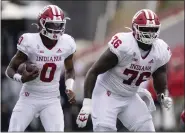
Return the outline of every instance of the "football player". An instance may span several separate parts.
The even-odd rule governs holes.
[[[123,33],[123,32],[115,34],[112,38],[108,43],[108,48],[101,56],[92,66],[88,72],[86,76],[84,87],[84,97],[83,106],[77,118],[76,122],[78,125],[78,127],[83,127],[86,125],[89,114],[91,113],[94,131],[116,131],[116,119],[118,118],[126,128],[130,131],[155,131],[153,122],[151,114],[145,103],[141,98],[137,92],[140,88],[140,84],[144,81],[149,80],[152,76],[155,89],[158,95],[158,99],[163,106],[167,108],[171,107],[172,102],[171,98],[164,93],[167,88],[167,64],[170,59],[171,55],[169,47],[163,40],[158,38],[160,30],[161,25],[157,15],[152,11],[148,9],[142,9],[135,14],[132,20],[132,32]]]
[[[75,76],[75,72],[73,66],[73,55],[76,50],[76,45],[74,40],[69,34],[64,34],[66,22],[69,18],[65,17],[64,13],[58,6],[54,5],[48,5],[41,10],[38,17],[38,25],[39,33],[26,33],[21,36],[18,42],[17,47],[17,52],[11,60],[9,65],[6,70],[6,76],[17,81],[23,83],[19,99],[16,104],[13,110],[10,121],[9,127],[9,131],[24,131],[35,116],[40,116],[41,121],[46,132],[47,131],[64,131],[64,119],[63,112],[60,101],[59,82],[62,68],[65,67],[65,76],[66,92],[68,96],[70,104],[75,102],[75,95],[73,92],[73,85]],[[33,67],[32,71],[28,72],[25,68],[22,74],[17,73],[17,68],[18,70],[20,64],[25,63],[29,62],[33,63],[37,67]]]
[[[185,124],[185,112],[184,110],[181,114],[181,119]]]
[[[183,109],[183,112],[181,114],[180,119],[181,117],[180,122],[180,131],[183,131],[184,133],[185,129],[185,111]]]

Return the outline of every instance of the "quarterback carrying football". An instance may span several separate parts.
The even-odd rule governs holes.
[[[130,131],[155,131],[150,110],[147,103],[142,99],[138,92],[141,89],[140,84],[145,81],[150,79],[152,76],[155,89],[158,95],[158,99],[163,106],[167,108],[170,108],[172,104],[172,99],[165,94],[165,90],[167,90],[167,64],[171,57],[171,53],[168,45],[161,39],[159,39],[159,34],[161,25],[157,15],[152,11],[148,9],[142,9],[135,14],[132,20],[132,32],[123,32],[115,34],[112,38],[108,43],[108,48],[101,56],[92,66],[88,72],[85,79],[84,88],[84,97],[83,106],[77,118],[76,122],[78,125],[78,127],[82,127],[86,126],[87,121],[89,114],[91,114],[93,125],[93,131],[117,131],[116,124],[117,117],[121,121],[124,126]]]
[[[73,55],[76,50],[76,44],[73,38],[69,34],[64,34],[66,22],[69,18],[65,17],[64,13],[58,6],[54,5],[48,5],[39,13],[38,20],[38,25],[39,33],[26,33],[22,35],[19,39],[17,46],[17,52],[10,62],[6,70],[6,76],[19,82],[23,83],[19,99],[16,104],[13,110],[10,121],[9,127],[9,131],[25,131],[25,130],[35,116],[40,116],[41,121],[46,132],[47,131],[64,131],[64,119],[63,112],[60,101],[59,82],[62,68],[65,67],[65,77],[66,93],[68,97],[71,104],[75,102],[75,95],[73,91],[73,86],[75,75],[73,64]],[[22,75],[20,72],[22,69]]]

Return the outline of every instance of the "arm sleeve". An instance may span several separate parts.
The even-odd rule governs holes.
[[[28,41],[26,34],[23,34],[19,39],[17,45],[17,49],[19,50],[28,56],[29,52],[28,51],[28,44],[26,43],[28,43],[27,39]]]

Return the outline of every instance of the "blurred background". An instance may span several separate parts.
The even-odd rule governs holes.
[[[117,32],[126,32],[129,30],[124,27],[131,27],[131,20],[134,14],[139,10],[143,8],[147,8],[152,10],[157,13],[161,21],[162,25],[160,36],[163,39],[170,45],[173,55],[171,59],[168,73],[169,93],[173,99],[174,104],[170,110],[166,110],[160,106],[156,99],[156,95],[152,84],[152,80],[141,84],[152,93],[157,109],[153,114],[152,113],[156,131],[180,131],[180,114],[184,109],[184,1],[59,1],[55,0],[51,1],[31,1],[9,0],[1,2],[1,25],[2,23],[1,34],[1,77],[1,131],[7,131],[12,110],[18,98],[21,87],[20,83],[10,80],[4,76],[5,70],[11,59],[16,52],[16,46],[19,36],[26,32],[37,32],[36,28],[30,24],[35,23],[39,11],[46,5],[51,4],[55,4],[65,11],[65,14],[71,18],[71,20],[67,22],[66,33],[71,35],[75,38],[77,46],[77,50],[74,61],[75,61],[76,78],[75,83],[75,91],[77,100],[77,104],[72,106],[68,103],[67,98],[64,92],[65,88],[64,83],[64,74],[61,78],[60,90],[62,97],[61,101],[64,113],[65,121],[65,131],[92,131],[92,123],[90,119],[89,120],[86,128],[82,129],[79,129],[76,124],[76,118],[82,106],[83,94],[83,85],[85,74],[91,66],[98,58],[107,46],[107,43],[111,36]],[[40,118],[35,118],[26,130],[27,131],[44,131],[39,119]],[[126,130],[118,120],[117,126],[119,131],[124,131]]]

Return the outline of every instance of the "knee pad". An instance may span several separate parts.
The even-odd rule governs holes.
[[[103,126],[99,125],[97,126],[92,130],[95,132],[115,132],[116,130],[107,126]]]

